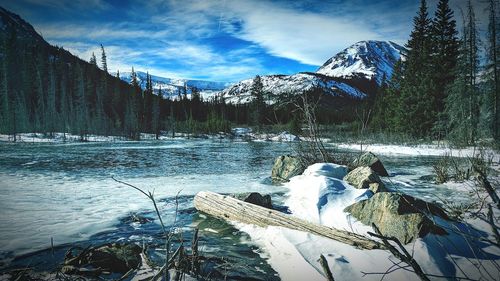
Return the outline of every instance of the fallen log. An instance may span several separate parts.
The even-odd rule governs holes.
[[[252,224],[263,227],[270,226],[277,226],[302,231],[332,239],[361,249],[386,249],[385,245],[377,241],[372,240],[362,235],[317,224],[276,211],[241,201],[232,197],[211,192],[202,191],[197,193],[194,199],[194,207],[198,210],[218,218],[230,221],[236,221],[249,224]]]

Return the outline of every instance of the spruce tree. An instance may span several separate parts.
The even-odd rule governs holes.
[[[459,145],[471,145],[476,141],[479,110],[478,99],[478,88],[476,84],[476,78],[478,71],[479,64],[478,53],[478,42],[474,11],[470,0],[467,7],[467,13],[464,17],[462,40],[459,55],[458,63],[454,71],[455,79],[448,90],[449,92],[445,103],[449,132],[449,139]]]
[[[264,122],[264,116],[265,104],[264,99],[263,84],[260,76],[258,74],[253,80],[251,88],[251,96],[252,98],[250,110],[251,122],[252,125],[257,125],[260,129],[260,127]]]
[[[90,64],[91,64],[97,67],[97,62],[96,57],[94,53],[94,51],[91,56],[90,61],[89,60]]]
[[[488,62],[486,69],[489,75],[488,84],[488,90],[490,98],[490,102],[492,109],[492,116],[491,121],[494,140],[498,143],[500,143],[500,70],[500,60],[499,56],[500,50],[500,20],[498,17],[498,0],[489,0],[489,13],[488,36],[487,62]]]
[[[453,70],[457,64],[458,56],[459,42],[457,37],[458,33],[456,27],[456,22],[453,17],[453,13],[448,4],[449,0],[440,0],[438,3],[434,18],[432,22],[431,30],[432,40],[432,60],[435,85],[435,106],[434,110],[439,113],[444,110],[444,101],[446,97],[446,87],[452,83],[455,77]]]
[[[433,107],[434,103],[434,85],[432,77],[432,73],[430,56],[431,46],[431,21],[428,16],[426,1],[422,0],[418,14],[414,19],[414,26],[407,44],[408,52],[407,59],[405,63],[403,79],[401,82],[401,92],[395,116],[396,127],[400,132],[417,137],[427,136],[436,119],[436,112]]]
[[[107,63],[107,57],[103,46],[101,43],[100,47],[101,45],[101,60],[102,70],[106,72],[106,73],[108,72]]]

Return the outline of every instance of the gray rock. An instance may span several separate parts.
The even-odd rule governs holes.
[[[253,193],[247,193],[235,194],[234,197],[245,202],[271,209],[273,209],[272,201],[270,195],[266,195],[262,196],[261,194],[256,192],[251,192]]]
[[[379,158],[372,153],[371,152],[367,152],[355,159],[353,163],[354,167],[368,166],[380,176],[390,176],[382,163]]]
[[[354,187],[358,189],[370,189],[374,193],[386,191],[384,184],[379,177],[370,167],[363,166],[354,169],[345,176],[343,180],[347,182]]]
[[[131,269],[135,269],[139,267],[141,263],[141,259],[140,255],[142,251],[141,247],[135,244],[121,244],[115,243],[111,244],[106,244],[95,248],[91,248],[82,252],[75,256],[70,252],[66,255],[64,265],[66,272],[80,274],[84,268],[90,267],[99,270],[110,272],[118,272],[123,273],[127,272]]]
[[[399,193],[385,192],[375,193],[370,199],[358,202],[345,208],[344,211],[349,213],[355,218],[364,224],[369,225],[373,223],[378,227],[383,235],[395,237],[405,244],[409,243],[418,237],[422,237],[430,233],[443,235],[447,232],[440,227],[434,224],[430,218],[432,216],[437,216],[445,219],[449,219],[446,213],[435,204],[429,203],[413,197]]]
[[[283,182],[287,182],[291,177],[302,174],[305,168],[298,157],[287,155],[283,155],[278,157],[277,157],[274,163],[272,170],[272,181],[275,183]]]

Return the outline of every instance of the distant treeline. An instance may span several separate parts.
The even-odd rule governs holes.
[[[0,59],[0,133],[14,135],[26,132],[41,132],[49,135],[56,132],[61,132],[79,135],[84,139],[87,134],[112,135],[121,135],[133,139],[138,139],[141,132],[159,134],[166,131],[170,132],[179,131],[198,133],[213,133],[230,130],[231,124],[246,124],[258,126],[279,123],[283,124],[292,123],[293,128],[300,128],[294,106],[290,104],[274,107],[264,103],[264,92],[259,78],[253,89],[253,101],[249,104],[226,104],[223,99],[217,98],[203,101],[197,89],[192,89],[191,99],[187,98],[186,90],[180,92],[175,100],[163,99],[161,91],[154,95],[150,76],[148,75],[145,91],[139,87],[136,75],[132,68],[130,85],[116,76],[108,74],[105,49],[101,46],[101,55],[99,64],[94,53],[89,62],[83,61],[61,48],[50,46],[46,42],[34,39],[24,34],[17,34],[14,28],[1,33]],[[334,111],[323,110],[322,121],[332,122],[343,116]]]

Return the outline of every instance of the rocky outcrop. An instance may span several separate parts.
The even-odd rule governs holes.
[[[388,172],[387,171],[382,163],[379,158],[372,153],[371,152],[367,152],[356,158],[353,162],[353,166],[356,167],[368,166],[380,176],[389,176]]]
[[[286,182],[293,176],[299,175],[303,172],[305,168],[298,157],[287,155],[283,155],[278,157],[277,157],[274,163],[272,170],[272,175],[271,175],[273,183]]]
[[[263,207],[270,209],[273,209],[272,201],[270,195],[264,195],[264,196],[259,193],[255,192],[251,192],[253,193],[247,193],[235,194],[234,196],[235,198],[243,201],[249,203]]]
[[[358,189],[370,189],[374,193],[380,192],[387,191],[383,183],[378,175],[369,167],[364,166],[356,168],[347,174],[343,179],[343,180],[347,182],[354,187]]]
[[[409,243],[418,237],[423,237],[429,233],[440,234],[446,234],[446,231],[432,222],[432,216],[437,216],[445,219],[449,219],[446,213],[435,204],[429,203],[413,197],[399,193],[385,192],[379,192],[369,199],[355,203],[345,208],[344,211],[349,213],[355,218],[364,224],[369,225],[373,223],[378,227],[383,235],[395,237],[405,244]]]

